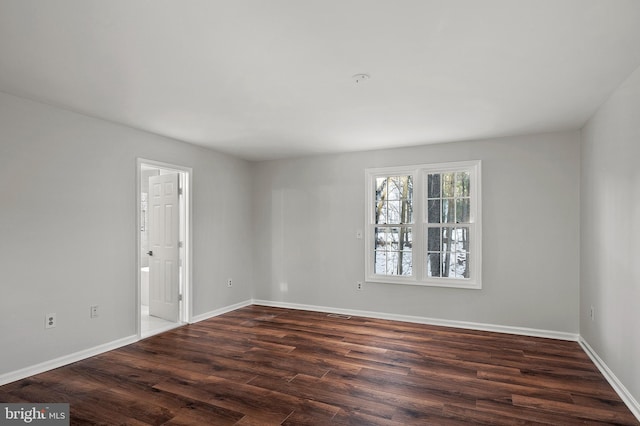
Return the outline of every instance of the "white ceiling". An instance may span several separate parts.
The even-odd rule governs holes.
[[[313,1],[289,0],[0,0],[0,90],[254,160],[401,146],[580,128],[596,109],[640,63],[640,0],[321,0]],[[350,77],[357,73],[369,73],[372,79],[357,85]]]

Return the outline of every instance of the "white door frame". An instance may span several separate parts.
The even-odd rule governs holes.
[[[136,327],[138,338],[142,338],[141,321],[141,237],[140,229],[142,223],[141,212],[141,168],[143,164],[154,167],[176,171],[184,174],[185,178],[182,184],[183,189],[184,205],[185,239],[184,244],[184,257],[182,260],[182,279],[184,283],[182,297],[182,310],[179,319],[181,323],[191,323],[192,266],[191,256],[192,248],[192,198],[191,193],[193,172],[191,168],[173,164],[142,158],[136,158],[136,165],[136,274],[136,292],[135,297],[137,325]]]

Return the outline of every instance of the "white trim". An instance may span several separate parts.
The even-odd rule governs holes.
[[[253,304],[253,300],[246,300],[238,303],[201,314],[192,317],[190,323],[194,323],[202,321],[224,314]]]
[[[611,370],[582,336],[580,336],[578,342],[585,352],[603,375],[608,382],[627,406],[635,417],[640,421],[640,404]]]
[[[365,198],[366,202],[365,213],[365,281],[386,284],[397,284],[455,288],[477,290],[482,289],[482,222],[481,187],[482,173],[481,160],[465,161],[365,169]],[[426,256],[427,250],[426,234],[429,227],[440,227],[444,224],[429,224],[427,220],[427,186],[426,181],[428,173],[439,173],[465,170],[471,174],[471,195],[470,222],[459,225],[469,227],[472,234],[471,245],[470,278],[460,279],[445,277],[428,277]],[[381,275],[374,273],[374,231],[375,227],[405,227],[411,229],[413,234],[413,270],[411,276]],[[376,178],[380,177],[409,175],[413,177],[413,207],[414,219],[411,224],[375,224],[374,213]]]
[[[183,185],[185,215],[185,237],[186,243],[184,249],[184,260],[183,264],[186,265],[183,269],[184,288],[182,290],[183,301],[179,321],[176,325],[177,326],[191,322],[193,303],[191,296],[192,292],[193,260],[192,262],[193,242],[193,233],[192,229],[193,225],[192,191],[193,185],[193,168],[139,157],[136,160],[136,235],[136,281],[137,283],[135,297],[136,303],[136,313],[138,320],[136,331],[139,338],[142,339],[154,334],[142,333],[141,320],[141,276],[140,272],[141,258],[141,246],[140,227],[141,219],[140,214],[141,196],[140,192],[141,184],[141,169],[142,165],[146,165],[163,169],[175,171],[186,175],[186,180]],[[173,328],[167,326],[167,330]],[[158,332],[167,331],[164,329]]]
[[[127,337],[86,349],[37,364],[13,371],[0,375],[0,386],[19,380],[57,368],[119,348],[143,340],[137,334]],[[247,300],[242,302],[192,317],[192,323],[208,319],[252,304],[252,300]],[[173,327],[169,327],[166,331],[180,327],[181,325],[177,324]]]
[[[137,334],[127,337],[103,344],[63,356],[18,370],[0,375],[0,386],[57,368],[119,348],[139,341]]]
[[[290,309],[304,310],[383,319],[449,327],[495,332],[572,341],[577,341],[582,348],[637,419],[640,420],[640,404],[631,394],[582,336],[573,333],[489,324],[438,319],[423,317],[393,314],[369,311],[335,308],[322,306],[254,299],[241,302],[192,317],[191,323],[198,322],[224,314],[253,304],[258,305]],[[27,367],[0,375],[0,386],[60,367],[134,343],[140,340],[137,334],[123,338]]]
[[[331,307],[262,300],[253,300],[253,304],[274,307],[331,313],[407,322],[449,327],[512,334],[535,337],[539,337],[570,341],[578,341],[579,337],[578,333],[570,333],[550,330],[546,330],[529,328],[470,322],[440,319],[378,312],[336,308]]]

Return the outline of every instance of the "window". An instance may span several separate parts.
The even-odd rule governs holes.
[[[408,175],[375,177],[376,195],[374,210],[375,221],[374,238],[374,274],[387,275],[412,276],[412,250],[413,220],[413,175]]]
[[[481,288],[480,161],[462,162],[367,170],[367,186],[366,277],[367,281],[470,288]]]

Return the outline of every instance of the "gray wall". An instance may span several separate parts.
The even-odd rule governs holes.
[[[516,137],[255,163],[250,163],[197,147],[0,93],[0,374],[15,370],[136,334],[136,193],[135,170],[137,157],[193,167],[194,316],[253,298],[339,308],[580,333],[639,401],[640,397],[640,308],[640,275],[636,264],[639,257],[640,173],[636,163],[640,153],[640,71],[636,71],[606,102],[582,131],[582,150],[578,132]],[[364,168],[463,160],[483,160],[483,290],[468,290],[367,283],[361,293],[355,290],[355,280],[363,280],[364,246],[354,233],[364,229]],[[44,314],[57,312],[58,327],[44,330]],[[101,317],[89,320],[88,306],[100,304]],[[589,307],[595,307],[595,321],[589,320]],[[228,278],[234,278],[234,287],[226,288]]]
[[[598,354],[632,394],[636,401],[640,401],[640,279],[640,165],[640,67],[628,79],[600,108],[583,129],[581,210],[582,214],[580,322],[581,335]],[[592,305],[595,310],[594,320],[590,320],[589,311]]]
[[[193,167],[193,314],[198,315],[251,298],[251,254],[250,247],[251,174],[248,162],[158,136],[0,93],[0,342],[0,374],[12,371],[136,334],[136,210],[136,157]],[[44,330],[45,313],[57,312],[57,328]],[[100,316],[92,320],[88,317],[91,304],[100,305]],[[226,288],[226,277],[234,278],[234,287]]]
[[[419,147],[262,162],[256,164],[254,174],[254,266],[255,298],[275,301],[510,326],[574,333],[578,333],[579,267],[579,207],[580,149],[578,132],[562,133],[423,146]],[[367,283],[363,291],[356,291],[355,282],[364,278],[364,242],[355,238],[356,231],[364,229],[364,168],[465,160],[482,159],[483,211],[483,290],[473,290]]]

